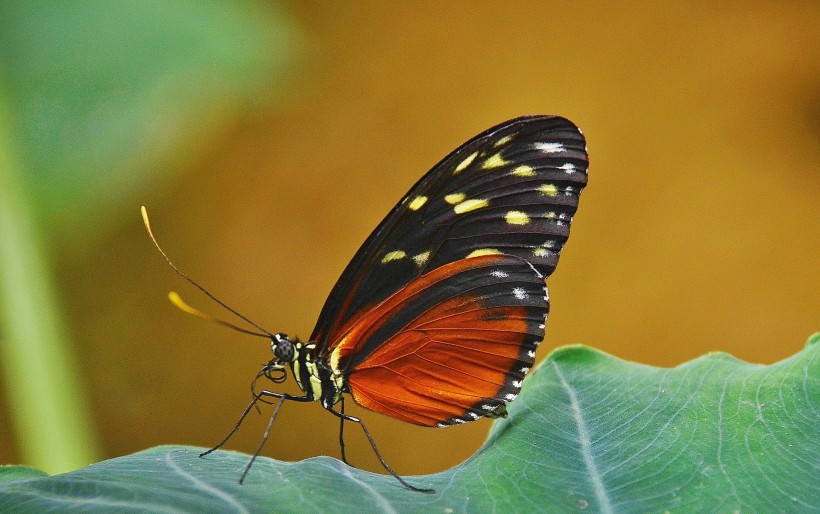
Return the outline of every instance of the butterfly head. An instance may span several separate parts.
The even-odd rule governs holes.
[[[287,377],[286,366],[293,363],[296,358],[296,341],[292,340],[285,333],[278,333],[270,336],[273,357],[268,363],[264,365],[257,378],[264,376],[275,383],[282,383],[286,381]]]
[[[274,360],[283,365],[293,361],[296,355],[295,342],[288,337],[287,334],[281,333],[277,333],[271,337],[271,348],[275,358]]]

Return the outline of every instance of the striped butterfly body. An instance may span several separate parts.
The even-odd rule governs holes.
[[[506,405],[516,397],[543,338],[549,303],[545,280],[555,269],[587,178],[587,154],[583,135],[573,123],[558,116],[525,116],[508,121],[479,134],[448,155],[417,182],[364,242],[330,293],[313,332],[307,343],[283,334],[269,334],[274,358],[258,374],[280,383],[289,367],[304,396],[259,390],[239,422],[257,401],[276,404],[274,416],[284,400],[317,401],[339,419],[360,424],[385,469],[410,489],[424,491],[407,483],[385,463],[362,421],[344,413],[344,395],[348,394],[363,407],[418,426],[443,427],[487,417],[506,417]]]

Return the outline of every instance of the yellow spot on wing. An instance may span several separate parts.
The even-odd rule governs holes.
[[[464,193],[453,193],[455,194],[450,194],[445,196],[444,198],[447,203],[452,204],[457,204],[463,201],[466,196]]]
[[[501,157],[500,153],[497,153],[485,160],[481,167],[484,169],[490,169],[502,166],[509,163]]]
[[[506,223],[514,225],[525,225],[530,222],[529,216],[525,213],[521,211],[510,211],[505,215]]]
[[[499,250],[491,248],[484,248],[475,250],[469,254],[468,254],[466,258],[476,257],[490,255],[497,255],[502,253]]]
[[[512,175],[521,177],[525,177],[534,176],[535,172],[533,168],[529,166],[525,165],[520,165],[511,172]]]
[[[538,191],[544,195],[549,196],[553,196],[551,197],[557,196],[558,192],[557,187],[553,184],[543,184],[538,187]]]
[[[406,252],[399,250],[395,250],[397,251],[392,251],[385,254],[381,261],[384,264],[388,263],[392,261],[402,259],[406,257]]]
[[[534,256],[541,257],[545,257],[548,253],[546,249],[540,247],[536,247],[533,251]]]
[[[513,136],[509,135],[508,135],[498,140],[493,146],[495,147],[499,147],[505,144],[511,140]]]
[[[460,214],[481,208],[486,207],[489,203],[489,201],[485,199],[469,199],[461,202],[454,206],[454,210],[456,214]]]
[[[419,209],[427,202],[428,198],[425,196],[416,196],[411,202],[409,205],[409,209],[413,210],[414,211]]]
[[[460,163],[456,167],[454,173],[458,173],[465,169],[466,167],[470,165],[477,156],[479,152],[475,152],[466,158]]]
[[[430,256],[431,252],[427,251],[417,255],[412,258],[415,263],[419,266],[423,266],[426,263]]]

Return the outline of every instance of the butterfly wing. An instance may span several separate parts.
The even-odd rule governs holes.
[[[443,426],[475,420],[483,416],[505,415],[504,405],[516,397],[525,374],[532,367],[536,348],[543,338],[545,321],[549,305],[543,276],[532,265],[520,258],[507,255],[488,255],[459,260],[439,267],[402,288],[346,328],[330,359],[331,368],[347,368],[348,387],[354,399],[364,407],[411,423],[427,426]]]
[[[453,151],[417,182],[367,239],[345,270],[326,301],[312,336],[323,355],[328,356],[341,341],[343,329],[407,284],[438,268],[471,256],[504,254],[522,257],[546,278],[552,273],[569,232],[570,222],[577,208],[579,194],[587,181],[587,157],[584,137],[576,126],[564,118],[553,116],[529,116],[514,119],[487,130]]]

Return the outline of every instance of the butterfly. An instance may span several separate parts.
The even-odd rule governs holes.
[[[290,370],[303,395],[293,395],[254,388],[254,398],[228,436],[203,456],[222,446],[238,428],[247,413],[260,401],[276,404],[267,429],[254,458],[259,454],[283,401],[316,402],[341,420],[340,439],[342,458],[347,463],[342,435],[345,421],[360,425],[384,468],[408,489],[432,492],[410,485],[385,462],[362,420],[344,413],[345,394],[364,408],[419,426],[446,427],[485,418],[506,417],[506,405],[517,397],[543,336],[550,303],[545,280],[555,269],[587,178],[588,159],[584,136],[574,124],[563,117],[536,115],[508,120],[472,138],[441,160],[411,188],[365,241],[334,285],[308,341],[264,330],[217,299],[170,264],[175,270],[225,307],[256,327],[270,340],[273,357],[257,375],[281,384]],[[203,317],[210,317],[172,297],[179,308]]]

